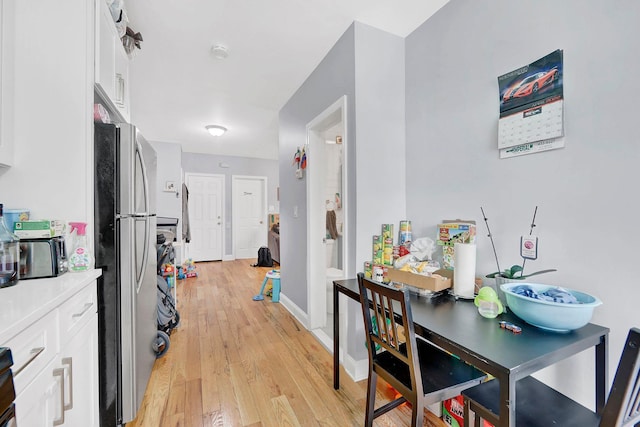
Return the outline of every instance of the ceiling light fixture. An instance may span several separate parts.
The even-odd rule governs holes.
[[[208,125],[204,128],[213,136],[220,136],[224,134],[227,130],[228,129],[224,127],[219,125]]]
[[[211,52],[215,58],[222,60],[226,59],[228,56],[228,48],[225,46],[220,44],[216,44],[211,47]]]

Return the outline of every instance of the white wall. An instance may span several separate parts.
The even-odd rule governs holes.
[[[405,109],[405,96],[404,39],[363,24],[356,23],[355,42],[356,119],[355,126],[357,135],[355,161],[355,175],[356,191],[349,196],[355,196],[355,203],[356,219],[349,224],[355,227],[356,265],[348,270],[349,277],[355,277],[356,273],[364,270],[363,263],[372,259],[372,236],[381,233],[381,224],[392,223],[398,224],[400,220],[406,219],[406,185],[404,173],[396,173],[403,170],[405,159],[405,138],[404,131]],[[366,349],[358,337],[364,337],[364,327],[360,305],[355,301],[350,301],[348,306],[347,323],[356,329],[347,343],[347,352],[358,360],[367,360]]]
[[[345,94],[347,98],[347,115],[349,119],[354,116],[355,85],[354,80],[354,29],[352,25],[341,37],[323,60],[281,110],[279,114],[279,165],[280,187],[280,236],[281,280],[282,292],[302,311],[308,314],[307,299],[307,266],[310,261],[307,257],[307,215],[306,180],[295,178],[295,168],[291,163],[298,147],[304,146],[307,141],[306,125]],[[355,127],[349,126],[346,132],[347,168],[354,168],[353,155],[356,146],[347,141],[355,141]],[[345,192],[349,194],[355,186],[353,179],[348,179]],[[313,162],[313,158],[309,157],[309,163]],[[294,209],[299,215],[294,216]]]
[[[355,269],[351,275],[363,270],[363,263],[372,259],[372,236],[381,234],[381,224],[397,224],[406,217],[406,186],[404,173],[405,153],[405,143],[404,124],[405,118],[404,69],[404,39],[362,24],[356,23],[356,129],[358,140],[356,159],[356,249],[357,257]]]
[[[528,233],[534,208],[539,206],[535,232],[541,238],[539,260],[527,263],[526,271],[556,267],[559,272],[535,277],[541,282],[563,285],[597,295],[605,303],[595,310],[593,322],[611,328],[609,359],[611,380],[629,327],[640,324],[636,306],[640,295],[634,267],[639,257],[640,230],[632,224],[640,213],[640,203],[633,188],[640,179],[640,145],[638,141],[636,100],[640,97],[640,83],[634,71],[640,64],[639,2],[628,0],[616,2],[539,0],[534,14],[530,4],[505,0],[479,2],[472,0],[452,0],[406,39],[407,152],[406,156],[407,212],[416,236],[435,236],[435,225],[444,218],[475,219],[478,223],[478,275],[497,270],[480,211],[482,205],[489,219],[502,268],[518,262],[518,238]],[[498,159],[497,140],[499,105],[497,77],[546,55],[556,49],[564,49],[565,149],[502,160]],[[585,405],[593,407],[593,352],[587,352],[544,372],[541,377]]]
[[[380,232],[381,223],[396,222],[405,218],[406,195],[404,174],[394,174],[393,169],[404,164],[404,39],[356,22],[342,36],[319,65],[283,108],[280,113],[281,238],[282,282],[283,293],[303,312],[308,313],[307,300],[307,267],[315,261],[307,258],[306,197],[306,182],[295,178],[291,160],[296,148],[306,143],[306,125],[343,95],[347,96],[346,167],[346,188],[342,199],[349,226],[346,233],[348,244],[346,274],[353,277],[371,257],[371,236]],[[364,336],[361,310],[357,302],[348,300],[347,311],[348,334],[352,337]],[[347,353],[357,360],[366,359],[366,349],[358,338],[348,340]],[[298,212],[298,218],[293,215],[294,207]]]
[[[182,155],[182,150],[180,144],[149,141],[156,152],[157,156],[157,180],[156,197],[157,205],[156,207],[157,215],[161,217],[182,218],[182,169],[181,165]],[[176,187],[176,191],[164,191],[166,182],[174,182]],[[181,240],[181,235],[177,237]]]

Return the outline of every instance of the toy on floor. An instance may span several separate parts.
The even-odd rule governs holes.
[[[272,302],[276,303],[279,302],[280,290],[280,270],[273,269],[267,272],[263,281],[259,294],[255,295],[252,299],[255,301],[260,301],[264,300],[263,292],[272,298]],[[268,280],[272,280],[270,284],[268,284]]]
[[[187,278],[198,277],[198,273],[196,272],[196,268],[195,264],[191,258],[189,258],[184,262],[182,266],[177,266],[177,278],[180,280]]]
[[[196,271],[196,267],[195,264],[191,258],[189,258],[183,263],[183,267],[185,271],[185,276],[188,278],[195,277],[199,276],[198,275]]]

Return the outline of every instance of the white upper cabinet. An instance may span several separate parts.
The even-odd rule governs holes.
[[[13,22],[9,17],[10,11],[7,2],[0,1],[0,167],[8,167],[12,165],[13,161],[13,137],[11,132],[12,126],[12,110],[10,107],[12,100],[12,89],[8,82],[8,73],[10,72],[11,54],[13,50],[13,45],[9,43],[13,38]]]
[[[112,107],[118,111],[126,121],[130,122],[129,99],[129,60],[117,31],[109,8],[104,0],[96,0],[96,34],[95,57],[95,81],[112,103]]]

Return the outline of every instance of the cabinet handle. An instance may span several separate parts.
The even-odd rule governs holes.
[[[30,356],[28,360],[21,366],[14,371],[13,375],[16,376],[23,370],[39,356],[45,349],[45,347],[36,347],[38,348],[33,348],[30,352]]]
[[[64,368],[58,368],[53,370],[53,377],[60,377],[60,408],[61,414],[60,418],[53,420],[53,426],[56,426],[64,424],[65,418],[64,414],[65,410],[64,405],[64,389],[65,391],[64,384]]]
[[[121,73],[116,73],[116,89],[115,102],[120,106],[124,106],[125,90],[125,81]]]
[[[74,318],[77,318],[83,316],[93,305],[92,301],[91,303],[85,303],[85,304],[81,312],[79,313],[75,313],[71,316]]]
[[[72,357],[62,358],[62,365],[68,365],[69,375],[68,373],[69,380],[68,387],[70,399],[69,404],[64,405],[64,410],[71,410],[73,407],[73,366]],[[63,402],[64,404],[64,399]]]

